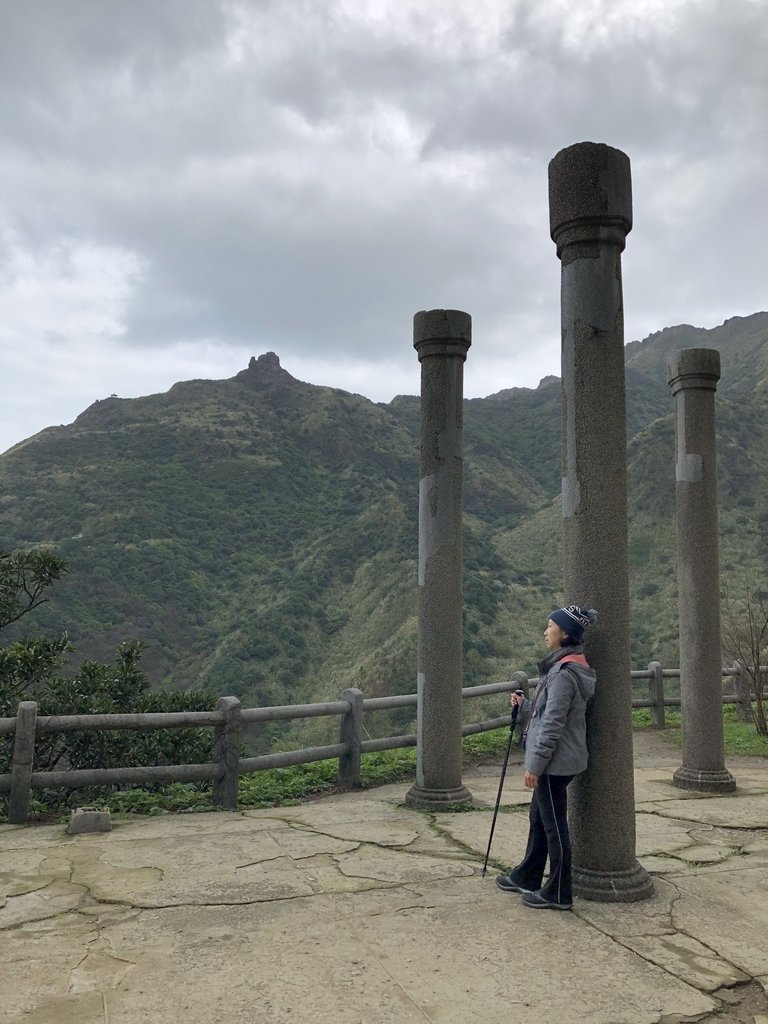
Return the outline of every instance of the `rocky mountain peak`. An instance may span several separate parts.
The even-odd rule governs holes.
[[[280,383],[299,383],[293,376],[281,367],[278,355],[273,352],[267,352],[256,357],[251,357],[247,368],[237,373],[235,379],[242,380],[250,384],[258,386],[268,386]]]

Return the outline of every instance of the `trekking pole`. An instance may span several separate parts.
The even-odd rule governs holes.
[[[509,738],[502,768],[496,803],[483,867],[482,872],[482,878],[486,875],[487,867],[495,826],[500,803],[507,766],[514,734],[514,730],[519,712],[519,705],[516,704],[513,708],[510,719],[510,731]],[[521,696],[525,696],[524,691],[518,689],[513,692]]]

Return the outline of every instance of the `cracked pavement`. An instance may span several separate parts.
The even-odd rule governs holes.
[[[742,758],[728,764],[739,786],[733,795],[709,796],[676,790],[671,781],[679,756],[673,751],[636,756],[637,856],[654,877],[655,896],[640,904],[599,904],[577,899],[573,914],[535,914],[493,884],[496,867],[519,860],[527,835],[527,801],[520,765],[510,764],[494,836],[491,866],[485,880],[480,876],[500,774],[497,766],[476,768],[463,776],[478,806],[467,813],[423,814],[402,807],[407,783],[332,797],[297,806],[243,812],[115,819],[111,833],[67,836],[63,826],[0,826],[0,1020],[30,1024],[212,1024],[219,1021],[276,1024],[308,1019],[319,1024],[451,1024],[547,1021],[611,1024],[768,1023],[768,761]]]

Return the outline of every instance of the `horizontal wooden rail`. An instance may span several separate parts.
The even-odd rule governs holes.
[[[80,731],[106,731],[119,729],[134,730],[169,729],[211,727],[222,724],[224,720],[222,713],[214,712],[122,713],[63,716],[37,716],[37,734],[53,734]]]
[[[340,757],[346,752],[346,744],[336,744],[257,756],[241,758],[239,772],[245,774],[268,769],[281,768]]]
[[[374,698],[363,698],[363,708],[366,711],[383,710],[388,710],[406,707],[416,707],[418,703],[418,694],[408,694]]]
[[[654,708],[657,702],[652,699],[642,698],[632,699],[632,708]],[[681,697],[665,697],[663,702],[665,707],[681,707]],[[722,704],[737,704],[741,703],[741,699],[736,695],[726,695],[722,697]]]
[[[326,703],[279,706],[244,709],[241,713],[241,720],[246,723],[250,723],[270,721],[302,719],[317,717],[338,716],[347,713],[350,709],[350,702],[339,701]]]
[[[462,698],[476,698],[510,692],[510,685],[516,685],[521,681],[517,680],[510,681],[467,688],[462,688]],[[525,679],[529,685],[537,683],[536,679]]]
[[[139,767],[124,767],[108,769],[89,769],[35,772],[31,773],[31,783],[34,788],[80,788],[121,784],[140,785],[144,783],[205,781],[218,778],[222,773],[219,764],[210,764]],[[12,774],[0,775],[0,791],[7,791],[11,789]]]
[[[413,734],[407,735],[395,736],[361,741],[361,749],[363,753],[380,752],[386,750],[413,747],[417,745],[417,736]]]

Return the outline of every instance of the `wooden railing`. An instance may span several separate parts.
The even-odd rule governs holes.
[[[0,775],[0,792],[8,792],[8,822],[21,824],[27,820],[30,791],[36,788],[72,788],[213,780],[213,804],[229,810],[236,810],[238,776],[263,770],[338,758],[338,788],[349,789],[361,785],[361,756],[365,753],[416,746],[416,735],[402,735],[371,739],[363,738],[364,715],[376,711],[417,706],[417,694],[365,698],[359,689],[345,689],[339,701],[322,703],[244,709],[236,697],[221,697],[211,712],[196,712],[39,716],[36,702],[21,701],[15,718],[0,718],[0,736],[15,734],[11,773]],[[98,769],[34,771],[35,744],[38,737],[71,731],[138,730],[189,728],[214,729],[213,759],[211,763]],[[339,743],[249,757],[241,756],[242,726],[259,723],[333,716],[340,718]],[[652,661],[646,670],[631,671],[632,680],[649,680],[648,698],[633,699],[632,707],[650,707],[654,726],[665,728],[665,707],[680,705],[680,697],[667,697],[664,692],[664,679],[680,678],[680,669],[664,669],[660,663]],[[521,687],[527,694],[537,681],[518,671],[509,681],[462,689],[462,697],[469,699],[507,693]],[[751,698],[746,675],[737,661],[731,668],[723,668],[723,676],[734,677],[735,693],[723,695],[724,703],[740,703],[743,716],[752,719]],[[508,726],[508,715],[462,726],[463,737]]]

